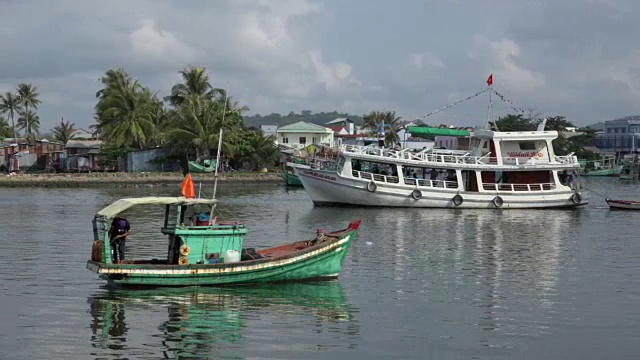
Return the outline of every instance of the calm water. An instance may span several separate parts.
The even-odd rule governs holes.
[[[317,228],[344,227],[352,219],[363,218],[363,226],[348,256],[340,280],[320,283],[233,288],[127,291],[109,290],[85,265],[91,250],[91,218],[97,210],[122,196],[165,195],[174,188],[130,189],[0,189],[0,359],[71,359],[211,357],[216,358],[277,359],[630,359],[640,359],[640,265],[639,212],[610,212],[600,194],[616,198],[640,198],[640,184],[624,184],[616,179],[588,179],[587,187],[595,192],[588,207],[576,210],[539,211],[500,211],[392,209],[313,208],[304,190],[288,191],[271,184],[239,189],[222,184],[221,193],[226,218],[245,220],[251,229],[245,243],[258,247],[311,237]],[[128,215],[135,233],[127,240],[128,256],[166,254],[165,240],[159,236],[156,244],[148,242],[160,228],[153,211]]]

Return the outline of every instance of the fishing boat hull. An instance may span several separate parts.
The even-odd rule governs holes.
[[[192,173],[210,173],[214,171],[215,169],[215,163],[213,163],[209,166],[204,166],[195,162],[190,161],[189,164],[189,171]]]
[[[624,200],[619,200],[605,199],[611,210],[640,210],[640,202]]]
[[[586,171],[586,170],[580,172],[581,177],[582,176],[618,176],[622,171],[622,166],[618,166],[618,167],[603,169],[591,170]]]
[[[357,230],[360,224],[359,220],[351,223],[347,229],[325,235],[335,239],[298,250],[299,247],[304,246],[304,241],[258,251],[263,257],[262,259],[220,264],[169,265],[163,264],[110,264],[93,261],[87,261],[87,268],[101,275],[102,278],[113,284],[139,286],[201,286],[232,285],[327,278],[334,278],[338,276]]]
[[[287,186],[296,187],[302,187],[303,185],[298,176],[287,171],[283,171],[282,174],[283,177]]]
[[[488,191],[482,192],[461,191],[455,188],[446,188],[414,187],[383,183],[376,183],[373,192],[369,180],[346,178],[337,175],[335,171],[327,171],[312,169],[296,168],[296,172],[301,180],[306,191],[315,205],[339,205],[385,207],[439,208],[484,209],[498,208],[513,209],[538,208],[565,208],[585,205],[589,202],[580,193],[570,189],[553,191],[492,192]],[[419,198],[414,194],[415,190],[419,191]]]

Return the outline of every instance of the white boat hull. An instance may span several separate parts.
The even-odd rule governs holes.
[[[640,210],[640,202],[628,201],[614,200],[606,199],[607,204],[609,205],[610,209],[629,210]]]
[[[369,180],[341,177],[332,171],[315,170],[296,167],[296,171],[306,191],[315,205],[342,205],[388,207],[443,208],[454,208],[469,209],[492,208],[515,209],[576,207],[589,203],[582,195],[576,197],[574,191],[570,190],[525,191],[503,192],[475,192],[444,188],[420,187],[377,182],[375,191],[370,191],[367,187]],[[422,193],[418,201],[412,196],[412,192],[417,189]],[[459,197],[454,201],[457,194],[461,197],[463,202],[459,203]],[[495,201],[498,195],[502,201]]]

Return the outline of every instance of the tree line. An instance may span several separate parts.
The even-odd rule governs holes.
[[[39,133],[40,121],[36,111],[40,102],[37,88],[30,83],[20,83],[15,91],[8,91],[0,95],[0,137],[5,138],[17,138],[20,134],[21,130],[24,137],[34,139]]]

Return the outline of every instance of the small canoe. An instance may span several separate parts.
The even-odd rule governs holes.
[[[605,199],[610,208],[610,209],[623,210],[640,210],[640,201],[619,200]]]

